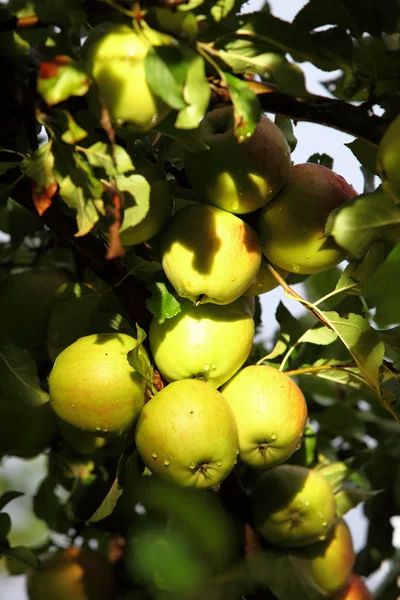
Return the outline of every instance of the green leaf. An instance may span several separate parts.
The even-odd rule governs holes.
[[[52,149],[52,140],[44,144],[30,156],[23,159],[20,165],[21,171],[28,177],[36,182],[38,186],[47,188],[49,184],[54,180],[54,167],[55,161]]]
[[[10,343],[2,343],[0,346],[0,395],[16,406],[23,406],[36,407],[49,402],[49,395],[41,389],[36,364],[28,351]]]
[[[170,292],[164,282],[157,282],[147,286],[152,295],[146,302],[146,305],[149,311],[153,314],[160,324],[164,322],[166,319],[171,318],[178,314],[181,310],[181,305],[174,295]]]
[[[150,387],[152,386],[153,370],[151,363],[143,344],[147,336],[146,332],[136,323],[136,334],[137,344],[133,349],[129,351],[127,358],[130,365],[135,371],[145,378]]]
[[[323,154],[315,153],[308,158],[307,162],[321,165],[331,169],[333,168],[333,158],[326,154]]]
[[[200,55],[189,48],[183,48],[183,54],[187,63],[187,72],[185,84],[183,90],[183,97],[187,105],[179,111],[175,124],[178,129],[193,129],[197,128],[207,109],[211,95],[211,91],[206,77],[204,59]]]
[[[397,244],[389,254],[386,259],[370,278],[365,281],[362,287],[362,292],[376,308],[375,320],[380,326],[384,326],[400,322],[400,244]]]
[[[114,176],[118,174],[122,175],[135,169],[131,158],[125,149],[119,145],[112,146],[103,142],[99,141],[87,148],[82,149],[90,165],[102,168],[109,177]]]
[[[56,492],[58,482],[48,475],[41,483],[36,494],[33,499],[33,509],[36,517],[45,521],[49,528],[59,533],[67,533],[72,524],[69,517],[69,513],[67,505],[62,503]]]
[[[236,7],[236,0],[219,0],[215,2],[210,11],[214,21],[218,22],[227,17]]]
[[[346,317],[340,317],[336,311],[325,312],[321,311],[321,314],[329,326],[333,329],[352,355],[364,379],[371,388],[380,398],[379,385],[379,370],[382,364],[384,353],[384,344],[380,339],[378,334],[361,315],[349,313]]]
[[[335,494],[337,516],[340,517],[342,516],[361,503],[365,502],[369,499],[375,496],[379,492],[375,491],[370,491],[358,488],[352,487],[347,487],[345,484],[342,489]]]
[[[97,510],[95,512],[89,519],[89,523],[94,523],[100,521],[105,518],[112,514],[119,498],[122,495],[123,491],[118,482],[118,478],[115,479],[110,489]]]
[[[99,214],[95,204],[94,200],[85,196],[84,189],[78,185],[76,185],[71,177],[68,176],[61,182],[59,190],[61,196],[65,202],[76,214],[78,231],[75,235],[75,237],[82,237],[91,231],[99,219]]]
[[[18,161],[8,161],[6,162],[1,162],[0,165],[0,176],[1,176],[5,175],[8,171],[16,168],[20,166],[22,162]]]
[[[228,73],[224,73],[229,89],[234,108],[235,130],[235,135],[239,142],[243,142],[252,135],[259,121],[261,114],[261,110],[259,101],[257,97],[250,89],[246,82],[241,80],[234,76]]]
[[[88,132],[79,126],[68,110],[54,109],[51,114],[50,120],[51,128],[59,134],[61,139],[66,143],[70,145],[74,145],[88,136]]]
[[[133,251],[132,251],[127,254],[125,261],[127,268],[128,273],[133,275],[142,282],[149,283],[153,281],[155,273],[156,273],[162,270],[162,265],[158,261],[152,260],[146,260],[139,256]]]
[[[6,492],[0,496],[0,511],[10,502],[19,497],[23,496],[25,494],[22,492],[13,491],[10,491]]]
[[[128,176],[122,175],[118,175],[115,179],[116,184],[119,191],[124,193],[124,228],[133,227],[145,219],[150,208],[150,183],[141,175],[133,175]]]
[[[317,466],[315,470],[328,482],[334,493],[337,493],[342,487],[345,481],[349,479],[353,473],[353,470],[348,467],[345,463],[341,462],[335,462],[327,465]]]
[[[12,524],[11,525],[11,520],[10,516],[6,513],[0,512],[0,541],[2,538],[6,538],[9,533],[10,533]]]
[[[338,244],[350,252],[357,258],[361,258],[365,253],[368,248],[375,240],[380,235],[388,228],[394,227],[400,225],[400,207],[391,201],[391,199],[384,193],[382,189],[378,188],[375,192],[368,194],[358,196],[351,204],[338,211],[333,220],[330,233]]]
[[[319,345],[328,345],[334,342],[337,338],[337,333],[324,325],[320,325],[308,330],[299,338],[298,343],[309,343]]]
[[[182,82],[177,80],[174,66],[182,62],[182,56],[179,48],[160,46],[153,46],[146,56],[145,61],[145,70],[147,82],[153,93],[159,97],[171,107],[177,110],[183,109],[186,105],[183,95]]]
[[[366,428],[364,422],[358,418],[357,412],[346,406],[341,404],[335,404],[328,408],[318,415],[318,421],[322,430],[326,431],[345,438],[353,438],[361,442],[363,442],[366,432]]]
[[[315,456],[317,437],[316,433],[312,427],[309,423],[307,423],[303,436],[301,447],[288,459],[288,463],[304,466],[310,468],[315,461]]]
[[[41,63],[37,84],[37,90],[49,106],[52,106],[66,100],[72,96],[82,96],[86,94],[89,88],[90,84],[88,75],[83,71],[77,63],[67,56],[57,56],[51,61]]]
[[[161,121],[157,126],[157,131],[158,131],[175,140],[187,150],[191,152],[199,152],[208,149],[208,145],[204,141],[199,128],[186,130],[184,129],[178,129],[175,125],[175,121],[177,116],[177,112],[171,112],[168,116]]]
[[[29,568],[40,569],[40,561],[32,550],[24,546],[15,546],[17,547],[8,548],[1,552],[8,558],[7,563],[7,570],[12,575],[19,575],[26,574]]]
[[[276,114],[275,119],[275,124],[281,129],[284,134],[292,152],[294,151],[297,145],[297,139],[294,134],[293,123],[291,119]]]
[[[377,173],[376,167],[377,155],[377,147],[370,144],[361,140],[356,138],[356,139],[349,143],[345,144],[351,151],[365,169],[367,169],[370,173],[375,174]]]

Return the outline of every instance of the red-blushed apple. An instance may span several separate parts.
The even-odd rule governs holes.
[[[128,352],[136,347],[137,342],[133,337],[120,333],[95,334],[81,338],[69,346],[58,355],[49,378],[50,404],[57,415],[71,425],[98,436],[121,435],[130,429],[135,422],[144,404],[144,397],[146,385],[145,379],[130,366],[127,357]],[[141,352],[146,353],[142,347]]]
[[[289,272],[304,274],[316,273],[330,268],[341,262],[346,256],[344,250],[338,246],[332,236],[326,235],[326,229],[328,218],[331,212],[355,196],[357,192],[341,176],[321,165],[308,163],[293,166],[287,183],[274,199],[263,208],[259,218],[258,230],[263,247],[263,253],[270,262]]]
[[[261,259],[261,249],[259,240],[254,230],[240,218],[228,212],[206,204],[193,204],[179,210],[171,220],[161,239],[162,265],[167,277],[179,296],[188,298],[197,303],[229,304],[243,294],[259,270]]]
[[[200,380],[188,379],[171,383],[153,397],[143,408],[136,427],[135,442],[141,458],[152,473],[172,483],[183,487],[218,488],[220,484],[228,475],[237,461],[238,447],[238,436],[236,422],[230,407],[220,393],[208,383]]]
[[[181,303],[182,310],[174,317],[160,323],[153,317],[150,328],[149,337],[151,351],[158,369],[167,381],[173,381],[195,377],[201,377],[216,388],[226,382],[243,364],[248,357],[252,348],[254,333],[254,322],[249,308],[243,298],[239,298],[228,305],[207,304],[195,306],[188,301]]]
[[[329,484],[317,471],[294,465],[280,465],[263,473],[259,479],[253,492],[253,511],[255,526],[258,533],[268,541],[278,546],[291,547],[299,547],[327,539],[335,522],[336,512],[336,503],[333,492]]]
[[[169,35],[147,28],[136,31],[130,26],[122,24],[103,24],[92,31],[88,37],[83,47],[83,53],[89,73],[96,83],[101,98],[110,113],[112,119],[118,126],[127,123],[139,131],[151,129],[171,111],[170,107],[150,89],[145,72],[145,59],[152,46],[161,47],[177,47],[177,41]]]
[[[104,556],[99,553],[85,548],[75,547],[46,554],[41,559],[41,570],[30,570],[27,579],[27,593],[29,600],[116,600],[116,585],[111,565]]]
[[[355,561],[355,556],[351,533],[344,519],[339,519],[334,526],[330,537],[324,542],[320,542],[307,546],[302,550],[309,559],[312,575],[318,586],[324,591],[330,595],[343,588],[351,574]]]
[[[201,137],[210,148],[197,153],[185,152],[185,167],[188,178],[200,200],[216,206],[227,211],[238,214],[248,213],[256,210],[272,199],[288,179],[290,167],[290,149],[284,135],[277,125],[265,116],[261,117],[252,136],[240,142],[235,138],[234,127],[234,112],[231,106],[214,109],[206,114],[200,126]]]
[[[299,387],[290,377],[273,367],[258,365],[253,365],[240,370],[220,391],[230,406],[236,418],[239,436],[240,460],[249,466],[256,468],[262,468],[274,466],[288,459],[300,445],[307,419],[307,406],[303,393]]]
[[[340,590],[331,597],[331,600],[373,600],[373,596],[366,586],[362,578],[354,573],[350,577],[346,585]]]

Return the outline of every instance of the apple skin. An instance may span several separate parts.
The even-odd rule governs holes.
[[[252,136],[240,143],[234,135],[234,114],[231,106],[214,109],[205,115],[200,126],[200,134],[210,149],[195,153],[185,152],[185,169],[191,185],[203,201],[235,214],[243,214],[255,211],[271,200],[287,181],[291,164],[289,147],[282,131],[268,117],[262,116]]]
[[[42,571],[30,569],[27,580],[27,593],[29,600],[42,600],[46,598],[53,600],[113,600],[116,596],[116,587],[111,564],[101,554],[85,548],[71,547],[70,548],[47,554],[42,557]]]
[[[373,600],[373,597],[361,577],[353,573],[350,577],[347,583],[344,587],[331,597],[331,600]]]
[[[200,376],[213,386],[217,388],[235,374],[249,356],[252,347],[255,329],[253,319],[249,308],[243,299],[239,298],[231,304],[222,306],[214,304],[195,306],[189,302],[183,302],[181,312],[174,317],[166,320],[161,324],[153,317],[150,327],[149,337],[151,351],[158,369],[168,382]]]
[[[253,468],[262,468],[271,467],[281,463],[289,458],[300,446],[307,419],[307,405],[303,394],[297,384],[285,374],[274,368],[267,366],[256,365],[246,367],[237,373],[220,391],[229,404],[236,418],[239,436],[240,461]]]
[[[293,166],[287,183],[274,199],[262,209],[257,227],[263,247],[263,253],[270,262],[285,270],[298,274],[310,274],[329,269],[344,260],[346,252],[335,243],[332,236],[325,236],[326,225],[330,213],[358,193],[340,176],[324,166],[310,163],[305,163]]]
[[[238,436],[236,423],[232,411],[222,395],[209,384],[201,380],[187,379],[171,383],[153,397],[143,408],[136,427],[135,438],[137,448],[142,459],[148,468],[156,475],[165,480],[182,487],[211,488],[218,488],[220,484],[229,474],[237,460],[238,448]]]
[[[51,311],[53,297],[60,286],[68,281],[68,277],[64,272],[54,269],[43,269],[39,268],[22,271],[18,273],[12,273],[0,287],[0,314],[4,317],[1,324],[0,341],[6,338],[18,346],[29,351],[38,363],[46,361],[48,356],[46,347],[47,327]]]
[[[268,292],[277,287],[279,283],[268,268],[268,263],[267,259],[263,255],[261,262],[260,268],[258,272],[252,281],[250,285],[246,290],[243,295],[247,297],[252,296],[260,295]],[[288,276],[288,272],[284,270],[277,268],[276,269],[284,280]]]
[[[397,202],[400,202],[400,140],[400,115],[398,115],[390,124],[379,144],[377,158],[377,171],[382,180],[382,186],[385,192]]]
[[[135,174],[143,175],[150,184],[150,206],[149,211],[144,220],[132,227],[126,226],[123,220],[119,233],[121,242],[123,246],[130,246],[139,244],[148,241],[160,233],[165,227],[171,216],[173,205],[173,195],[169,184],[165,176],[158,173],[158,169],[149,161],[144,159],[135,166]],[[124,211],[125,218],[130,210],[135,210],[136,205],[132,206],[126,205]]]
[[[162,266],[168,279],[178,294],[197,303],[229,304],[243,294],[259,270],[261,259],[261,247],[257,236],[253,229],[238,217],[220,209],[206,204],[193,204],[179,210],[170,222],[161,239]]]
[[[140,37],[131,26],[120,24],[105,24],[96,28],[88,37],[83,47],[83,53],[89,73],[96,83],[101,97],[110,113],[113,120],[118,126],[127,123],[140,132],[151,129],[171,111],[170,107],[152,92],[147,82],[145,70],[145,59],[151,46],[177,46],[176,40],[165,34],[147,28]]]
[[[127,355],[136,345],[136,340],[130,336],[120,333],[110,333],[108,334],[94,334],[80,338],[60,353],[55,362],[49,378],[50,402],[55,413],[62,419],[71,425],[100,437],[111,435],[121,435],[130,429],[135,422],[144,404],[146,381],[128,364]]]
[[[263,473],[259,479],[253,492],[253,511],[255,526],[258,533],[268,541],[278,546],[291,547],[299,547],[327,539],[335,520],[336,504],[333,492],[327,481],[316,470],[310,470],[304,467],[291,465],[280,465]]]
[[[351,533],[346,523],[343,519],[339,519],[334,527],[330,538],[324,542],[319,542],[305,547],[304,552],[309,559],[312,574],[315,581],[320,588],[330,595],[334,593],[345,585],[352,572],[355,562],[355,556]]]

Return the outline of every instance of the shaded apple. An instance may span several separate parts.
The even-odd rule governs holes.
[[[179,210],[172,219],[161,239],[162,264],[167,277],[178,294],[195,302],[203,303],[228,304],[244,293],[259,270],[261,259],[261,249],[259,240],[254,230],[238,217],[220,209],[206,204],[193,204]]]
[[[379,144],[377,158],[377,171],[382,180],[382,186],[385,192],[393,198],[396,202],[400,202],[400,115],[398,115],[390,124]]]
[[[355,561],[355,556],[351,533],[344,519],[339,519],[334,526],[330,537],[324,542],[319,542],[305,547],[303,551],[309,559],[312,575],[317,585],[324,591],[330,595],[342,588],[346,583],[351,574]]]
[[[340,590],[331,597],[331,600],[373,600],[373,596],[366,586],[362,578],[354,573],[350,577],[346,585]]]
[[[238,451],[238,437],[236,424],[232,411],[222,395],[206,382],[192,379],[188,379],[171,383],[153,397],[143,408],[136,427],[135,438],[137,448],[143,461],[154,474],[170,482],[184,487],[215,488],[226,478],[236,463]]]
[[[73,426],[98,436],[121,435],[131,428],[143,407],[146,383],[143,377],[130,366],[127,357],[128,352],[136,347],[136,341],[133,337],[120,333],[94,334],[79,339],[60,353],[55,362],[49,378],[50,403],[58,416]]]
[[[283,133],[271,120],[264,116],[261,117],[252,136],[239,143],[235,136],[234,129],[234,113],[231,105],[213,110],[204,116],[200,126],[200,135],[209,148],[197,153],[185,152],[185,167],[188,179],[201,200],[233,213],[242,214],[255,211],[273,198],[282,187],[288,178],[291,163],[290,158],[290,149]]]
[[[243,299],[239,298],[233,303],[222,306],[214,304],[195,306],[188,301],[181,303],[182,310],[174,317],[159,323],[155,317],[152,319],[149,335],[151,351],[158,369],[167,381],[172,381],[194,377],[201,377],[214,387],[218,387],[227,381],[242,365],[248,357],[252,348],[254,333],[254,322],[249,308]]]
[[[243,296],[251,296],[260,295],[268,292],[277,287],[279,283],[268,268],[268,263],[267,259],[263,255],[261,262],[259,270],[255,277],[253,279],[249,287],[244,292]],[[288,275],[287,271],[277,268],[278,273],[285,279]]]
[[[295,273],[310,274],[328,269],[340,263],[346,256],[344,250],[337,245],[332,236],[326,235],[326,225],[331,212],[356,195],[356,191],[339,175],[321,165],[308,163],[293,166],[287,183],[272,201],[262,209],[259,219],[258,228],[264,254],[268,260],[282,269]]]
[[[335,522],[336,504],[333,492],[329,484],[317,471],[294,465],[281,465],[264,472],[259,479],[253,492],[253,512],[256,529],[260,535],[273,544],[289,547],[299,547],[327,539]]]
[[[103,24],[92,31],[88,37],[83,47],[83,53],[89,74],[96,82],[101,99],[105,104],[113,120],[118,126],[126,122],[139,131],[151,129],[172,110],[160,97],[155,95],[148,85],[145,69],[145,59],[152,46],[163,47],[174,47],[178,44],[172,37],[149,28],[139,33],[129,26],[122,24]]]
[[[53,600],[114,600],[116,596],[116,586],[111,565],[104,556],[97,552],[85,548],[71,547],[70,548],[47,554],[40,558],[42,562],[41,571],[30,569],[27,580],[27,592],[29,600],[42,600],[46,598]]]
[[[239,436],[240,460],[251,467],[262,468],[274,466],[288,459],[300,445],[307,419],[307,405],[303,394],[297,384],[289,377],[275,368],[259,365],[246,367],[237,373],[220,391],[229,404],[236,418]]]

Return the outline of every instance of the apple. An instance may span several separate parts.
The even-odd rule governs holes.
[[[399,173],[400,163],[400,115],[398,115],[390,124],[380,142],[377,155],[377,171],[382,180],[382,186],[385,192],[393,198],[396,202],[400,202],[400,177]]]
[[[69,280],[63,271],[47,268],[35,268],[12,273],[0,286],[0,313],[2,317],[0,335],[0,342],[7,339],[16,345],[29,351],[37,362],[44,362],[47,358],[46,341],[47,327],[50,316],[53,298],[58,288]]]
[[[168,279],[180,297],[188,298],[197,303],[229,304],[243,294],[259,270],[261,259],[261,249],[259,240],[254,230],[237,216],[207,204],[193,204],[179,210],[172,219],[161,239],[162,266]]]
[[[93,455],[106,444],[106,439],[103,437],[96,436],[73,426],[61,419],[57,419],[57,425],[62,437],[71,449],[77,453],[83,455]]]
[[[42,600],[46,598],[53,600],[114,600],[116,596],[116,586],[111,565],[100,553],[85,548],[71,547],[66,549],[47,554],[42,557],[41,570],[30,570],[27,579],[27,593],[29,600]]]
[[[344,250],[337,245],[332,236],[326,235],[325,231],[329,214],[348,200],[354,197],[357,193],[341,176],[321,165],[308,163],[293,166],[287,183],[274,199],[262,209],[258,223],[258,230],[263,246],[262,251],[268,260],[282,269],[295,273],[310,274],[328,269],[340,263],[346,256]]]
[[[343,519],[339,519],[333,528],[331,536],[324,542],[320,542],[306,546],[303,550],[308,558],[314,580],[321,589],[330,595],[343,588],[351,574],[355,561],[355,556],[351,533],[346,523]]]
[[[373,597],[361,577],[353,573],[350,577],[347,583],[344,588],[340,590],[331,597],[331,600],[373,600]]]
[[[249,356],[252,347],[254,334],[254,322],[249,308],[243,299],[239,298],[233,303],[226,305],[207,304],[198,306],[186,301],[181,304],[182,310],[175,316],[160,323],[154,317],[151,322],[149,336],[151,351],[158,369],[167,381],[173,381],[195,377],[201,377],[214,387],[219,387],[235,374]]]
[[[263,255],[261,262],[260,267],[258,272],[252,281],[249,287],[244,292],[243,296],[247,297],[259,295],[266,293],[277,287],[279,283],[268,268],[268,263],[267,259]],[[276,268],[278,272],[284,280],[288,276],[288,272],[282,269]]]
[[[153,397],[143,408],[136,427],[135,438],[137,448],[142,459],[150,471],[161,478],[182,487],[217,488],[228,475],[237,461],[238,447],[237,427],[232,411],[222,395],[209,384],[201,380],[187,379],[171,383]]]
[[[251,467],[262,468],[274,466],[288,459],[300,445],[307,419],[307,406],[303,393],[295,382],[289,377],[275,368],[267,366],[256,365],[246,367],[237,373],[221,390],[223,396],[231,407],[236,419],[239,437],[240,460]]]
[[[333,492],[329,484],[317,471],[294,465],[280,465],[263,473],[257,482],[253,494],[253,511],[255,526],[259,534],[271,543],[287,547],[299,547],[327,539],[335,520],[336,504]]]
[[[262,116],[252,136],[240,142],[235,138],[234,127],[234,113],[231,105],[210,111],[204,117],[200,126],[200,135],[209,148],[196,153],[185,152],[185,169],[191,185],[203,201],[230,212],[238,214],[248,213],[256,210],[272,199],[285,183],[288,178],[291,163],[290,158],[290,149],[283,133],[269,118]]]
[[[101,99],[105,104],[114,122],[119,126],[126,122],[139,131],[145,131],[151,129],[172,110],[166,103],[151,90],[147,81],[145,69],[145,59],[152,46],[161,47],[178,47],[177,41],[168,35],[148,28],[142,29],[139,34],[132,27],[122,24],[103,24],[91,32],[83,47],[83,53],[88,72],[96,83]]]
[[[135,165],[135,174],[143,175],[150,184],[150,206],[149,211],[144,220],[132,227],[129,224],[129,218],[130,212],[136,212],[136,207],[126,194],[127,203],[124,208],[124,218],[119,231],[121,244],[125,246],[130,246],[139,244],[148,241],[160,233],[165,227],[171,216],[173,204],[173,198],[170,186],[164,175],[159,173],[155,165],[146,159],[144,159]]]
[[[107,334],[94,334],[80,338],[60,353],[55,362],[49,378],[50,403],[58,416],[73,426],[98,436],[121,435],[130,429],[136,420],[143,406],[146,384],[144,378],[131,367],[127,359],[128,352],[136,347],[136,341],[133,337],[120,333],[109,333]]]

